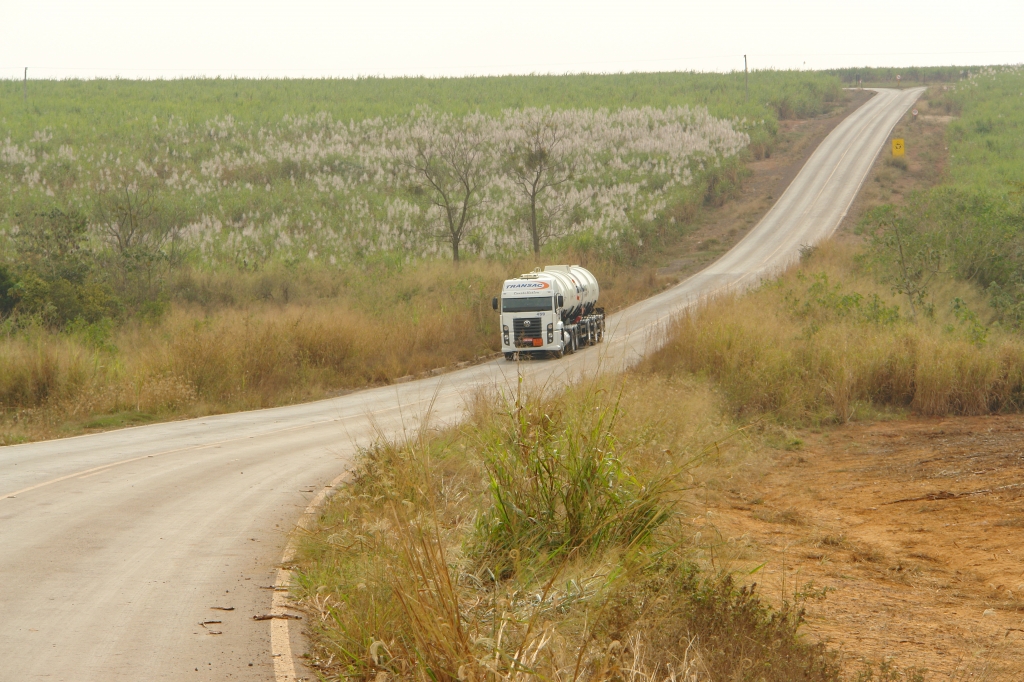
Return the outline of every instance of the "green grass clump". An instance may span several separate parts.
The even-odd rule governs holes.
[[[151,422],[156,418],[152,415],[144,412],[134,411],[129,411],[110,415],[106,415],[85,422],[83,426],[87,429],[105,429],[145,424]]]
[[[499,573],[517,564],[507,559],[513,553],[522,558],[547,556],[549,561],[571,552],[590,554],[611,546],[632,546],[643,543],[671,514],[664,501],[669,479],[640,480],[625,467],[618,454],[614,428],[619,406],[602,404],[597,395],[587,395],[584,404],[567,411],[553,404],[527,403],[518,396],[482,445],[482,462],[488,477],[490,505],[478,522],[481,550]]]

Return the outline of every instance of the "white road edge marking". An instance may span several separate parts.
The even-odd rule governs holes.
[[[303,512],[283,552],[273,591],[271,607],[271,613],[282,613],[291,607],[288,595],[291,588],[291,580],[292,572],[289,566],[293,561],[297,550],[296,531],[308,529],[328,496],[350,476],[351,471],[345,471],[333,480],[317,494]],[[271,652],[276,682],[293,682],[298,680],[291,643],[289,625],[290,618],[275,618],[270,620],[271,636]]]

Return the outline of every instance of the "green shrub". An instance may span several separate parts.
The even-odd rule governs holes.
[[[560,555],[567,552],[593,553],[611,545],[629,546],[645,541],[670,515],[664,495],[669,481],[662,479],[640,481],[630,473],[616,453],[617,443],[612,431],[619,406],[602,404],[595,394],[580,397],[584,403],[564,412],[553,404],[515,397],[499,427],[488,433],[483,449],[483,463],[488,476],[491,505],[477,523],[482,553],[501,568],[510,552],[524,555]]]
[[[16,258],[11,267],[16,281],[8,290],[8,300],[13,299],[13,310],[36,317],[50,327],[61,328],[76,320],[93,323],[105,318],[118,316],[122,306],[104,279],[95,256],[88,246],[89,235],[85,215],[53,209],[24,222],[15,239]]]

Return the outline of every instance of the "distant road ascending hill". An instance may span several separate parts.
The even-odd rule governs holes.
[[[463,398],[482,386],[515,385],[517,367],[502,360],[431,378],[302,405],[154,425],[56,441],[0,448],[0,682],[25,682],[40,679],[74,682],[129,680],[272,680],[289,674],[287,620],[255,621],[252,616],[270,613],[276,571],[289,532],[313,495],[346,468],[357,446],[368,443],[376,431],[413,430],[430,403],[434,420],[455,420],[461,415]],[[708,294],[747,287],[798,258],[800,246],[826,238],[841,221],[893,126],[924,90],[882,90],[833,130],[765,218],[722,259],[681,284],[611,317],[606,343],[560,360],[524,364],[529,379],[557,386],[571,377],[632,363],[658,339],[658,328],[674,314]],[[271,652],[271,626],[277,631]]]

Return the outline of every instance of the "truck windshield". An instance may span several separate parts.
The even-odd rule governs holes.
[[[502,312],[508,313],[527,312],[534,312],[551,311],[553,308],[553,298],[549,296],[547,297],[509,298],[502,297]]]

